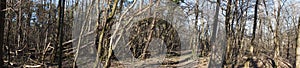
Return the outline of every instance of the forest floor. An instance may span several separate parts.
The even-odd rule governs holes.
[[[128,60],[125,60],[113,61],[111,67],[114,68],[167,68],[171,67],[171,68],[175,67],[192,68],[208,68],[210,57],[210,55],[199,57],[199,55],[195,56],[194,55],[192,52],[192,50],[184,50],[186,51],[181,51],[182,55],[177,57],[164,58],[162,57],[156,57],[148,58],[144,60],[136,60],[133,62],[128,62]],[[254,57],[250,64],[250,68],[251,66],[252,68],[254,63],[255,67],[262,68],[270,68],[274,67],[274,62],[276,62],[278,63],[277,67],[282,68],[289,68],[294,67],[286,61],[288,60],[280,57],[277,59],[271,59],[271,57],[266,55],[259,55],[261,56],[256,56],[256,58]],[[245,57],[243,58],[235,58],[241,61],[235,66],[233,67],[239,67],[237,68],[244,67],[245,59],[246,61]],[[168,62],[176,62],[174,61],[179,61],[179,63],[173,64],[165,64]]]
[[[128,62],[128,60],[124,60],[114,61],[111,66],[111,67],[120,68],[138,68],[142,67],[145,68],[143,67],[150,68],[158,68],[175,67],[191,67],[196,68],[194,67],[201,68],[206,68],[208,67],[209,57],[193,57],[192,51],[190,50],[185,50],[187,51],[182,51],[183,55],[182,56],[174,57],[162,58],[164,57],[158,57],[148,58],[144,60],[137,60],[133,62]],[[175,62],[177,61],[179,63],[171,64],[166,64],[170,62],[172,62],[170,63]]]

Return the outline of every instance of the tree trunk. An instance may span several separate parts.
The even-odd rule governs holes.
[[[196,59],[197,56],[196,51],[197,51],[197,46],[199,45],[197,44],[199,41],[198,41],[198,36],[197,35],[200,33],[198,32],[198,18],[199,18],[199,9],[198,8],[199,8],[199,5],[197,0],[195,1],[196,5],[195,5],[195,24],[194,24],[195,32],[196,34],[194,34],[195,36],[194,36],[194,40],[193,40],[194,42],[193,42],[192,47],[194,48],[192,49],[193,58]],[[200,54],[202,56],[202,51],[200,52]],[[202,28],[203,28],[203,27]],[[202,49],[203,50],[203,49]]]
[[[59,68],[62,68],[62,63],[63,57],[62,59],[63,55],[62,50],[63,49],[62,42],[63,44],[63,39],[64,35],[63,34],[63,30],[64,16],[64,7],[65,3],[64,5],[65,1],[66,0],[59,0],[59,10],[60,8],[59,15],[59,29],[58,27],[59,31],[58,35],[59,39],[59,52],[58,50],[59,57],[58,62]]]
[[[256,0],[255,9],[254,13],[254,17],[253,30],[252,38],[251,42],[251,46],[254,50],[256,48],[254,48],[256,44],[255,41],[256,33],[257,21],[258,17],[257,19],[258,13],[257,15],[258,7],[259,0]],[[253,50],[251,54],[254,55],[255,55],[255,50],[253,53]]]
[[[279,44],[280,46],[279,41],[280,43],[279,38],[279,34],[280,30],[279,32],[280,28],[279,29],[280,25],[280,16],[281,12],[280,14],[281,10],[281,5],[279,0],[278,2],[277,14],[276,19],[276,26],[275,24],[276,28],[275,26],[274,39],[274,45],[275,43],[274,51],[275,49],[274,56],[274,60],[277,59],[280,54],[280,49],[278,48],[280,48]],[[278,63],[276,61],[275,63],[275,67],[277,67]]]
[[[3,68],[4,63],[3,62],[3,49],[4,43],[3,45],[4,35],[4,30],[5,16],[5,11],[3,11],[6,7],[6,0],[1,0],[0,5],[0,11],[1,9],[0,16],[0,68]]]
[[[300,16],[299,18],[298,21],[299,19],[298,26],[298,32],[297,41],[296,54],[296,68],[300,68]]]
[[[257,43],[255,41],[256,33],[257,21],[258,17],[257,19],[258,14],[258,12],[257,14],[258,8],[259,0],[256,0],[255,8],[254,15],[253,31],[252,34],[251,45],[249,51],[250,49],[250,54],[248,58],[249,59],[254,59],[252,58],[255,54],[256,56],[256,51],[257,49],[253,47],[256,47]],[[250,60],[246,62],[245,67],[245,68],[250,66],[250,61],[252,60]]]
[[[218,20],[220,5],[220,1],[222,0],[217,0],[216,7],[216,9],[214,17],[213,30],[211,39],[210,44],[212,44],[212,48],[213,47],[211,51],[212,56],[211,54],[210,58],[211,60],[209,62],[208,68],[212,68],[210,67],[214,68],[218,68],[222,66],[219,64],[218,66],[217,62],[216,64],[217,60],[214,56],[213,58],[213,55],[218,55],[218,53],[216,51],[217,47],[216,49],[216,41],[215,43],[217,32],[218,24]]]
[[[231,32],[230,27],[231,29],[230,24],[231,14],[231,10],[232,0],[228,0],[227,5],[226,14],[225,18],[226,16],[225,21],[225,26],[226,36],[226,40],[227,40],[225,49],[226,53],[224,57],[223,55],[224,60],[223,58],[224,61],[223,62],[223,66],[224,68],[226,63],[227,64],[231,63],[230,56],[231,58],[231,52],[230,54],[231,48]]]
[[[3,55],[4,57],[3,53],[3,49],[4,43],[3,45],[4,41],[3,43],[4,37],[4,30],[5,16],[5,11],[3,11],[6,7],[6,0],[1,0],[0,4],[0,8],[1,12],[0,13],[0,68],[3,68],[4,63],[3,62]]]

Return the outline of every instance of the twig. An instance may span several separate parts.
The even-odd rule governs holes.
[[[70,48],[70,49],[65,50],[62,52],[69,51],[69,50],[72,50],[71,52],[68,53],[66,53],[66,55],[70,55],[72,53],[76,52],[77,50],[75,50],[76,49],[75,47],[74,48]],[[79,49],[81,49],[87,47],[88,45],[93,44],[94,42],[90,42],[81,46],[81,45]],[[72,49],[73,49],[73,50]]]
[[[42,57],[42,63],[44,63],[45,58],[45,54],[50,46],[51,43],[48,43],[47,47],[44,49]]]
[[[63,45],[65,45],[73,42],[77,40],[78,40],[79,37],[77,37],[75,38],[70,40],[63,43]],[[82,37],[86,37],[95,33],[95,30],[91,31],[86,33],[87,34],[82,35]]]

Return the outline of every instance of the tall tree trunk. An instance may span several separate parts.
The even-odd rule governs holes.
[[[222,0],[217,0],[216,7],[216,9],[214,17],[213,30],[211,39],[210,44],[212,44],[212,48],[213,47],[211,51],[211,55],[212,54],[210,57],[211,61],[210,59],[208,67],[211,68],[211,67],[214,68],[218,68],[221,66],[216,63],[217,61],[215,57],[213,57],[213,55],[217,55],[218,53],[216,51],[217,47],[216,49],[216,43],[215,42],[217,33],[218,25],[218,20],[220,5],[220,1]]]
[[[300,16],[299,18],[298,21],[299,19],[298,26],[298,32],[297,41],[296,54],[296,68],[300,68]]]
[[[256,32],[257,22],[258,17],[257,19],[258,15],[258,12],[257,14],[258,8],[258,6],[259,0],[256,0],[255,9],[254,14],[254,18],[253,29],[251,43],[251,48],[253,48],[254,49],[255,45],[257,45],[255,41],[254,41],[256,36]],[[255,52],[254,54],[255,50],[254,51],[254,53],[252,49],[251,53],[252,51],[252,55],[255,55]]]
[[[196,35],[194,37],[194,41],[192,47],[193,47],[192,51],[193,55],[193,58],[196,59],[197,54],[196,54],[198,43],[197,45],[198,41],[198,36],[197,35],[199,34],[198,29],[198,25],[199,11],[198,7],[199,8],[198,0],[196,0],[195,3],[196,3],[195,6],[195,25],[194,23],[195,33],[197,33],[193,35]],[[202,51],[200,53],[200,55],[202,55]],[[203,50],[205,48],[201,49]],[[203,26],[202,28],[204,28]]]
[[[213,30],[211,39],[211,43],[212,45],[215,41],[217,32],[218,23],[218,19],[220,6],[220,0],[217,0],[216,11],[214,17]]]
[[[59,48],[58,46],[59,50],[58,52],[59,56],[58,62],[59,68],[62,68],[62,63],[63,57],[62,59],[63,55],[62,51],[63,45],[62,47],[63,40],[64,34],[63,36],[63,31],[61,30],[63,30],[64,16],[64,10],[65,0],[59,0],[59,11],[60,9],[59,14],[59,29],[58,27],[59,31],[58,35],[59,39]]]
[[[0,5],[0,11],[1,9],[0,14],[0,68],[3,68],[4,63],[3,62],[3,55],[4,57],[3,53],[3,49],[4,43],[3,45],[4,35],[4,30],[5,16],[5,11],[3,11],[6,7],[6,0],[1,0]]]
[[[225,24],[226,38],[226,42],[227,40],[225,49],[226,53],[224,57],[223,55],[224,60],[223,58],[223,66],[224,68],[226,63],[227,64],[231,63],[230,56],[231,58],[231,52],[230,54],[231,48],[231,32],[230,27],[231,29],[230,24],[231,14],[231,10],[232,0],[228,0],[227,5],[226,14],[225,18],[226,16],[225,20]]]
[[[280,50],[279,52],[280,48],[279,50],[280,47],[279,44],[280,46],[279,41],[280,43],[279,39],[279,35],[278,35],[280,31],[279,32],[280,28],[279,29],[280,25],[280,16],[281,12],[280,14],[281,10],[281,5],[279,0],[278,2],[278,6],[277,11],[276,22],[274,36],[274,45],[275,43],[274,51],[275,49],[274,56],[274,60],[277,59],[280,54]],[[276,68],[278,64],[279,63],[275,62],[275,66],[272,66]]]
[[[256,49],[254,48],[257,44],[255,41],[256,33],[257,21],[258,17],[257,19],[258,13],[257,14],[258,8],[258,6],[259,0],[256,0],[255,8],[254,13],[254,17],[253,30],[252,34],[251,45],[249,51],[250,49],[250,54],[248,58],[250,59],[254,59],[252,58],[254,54],[255,56],[256,54]],[[250,60],[245,63],[245,67],[249,67],[250,65],[250,61],[252,60]]]

